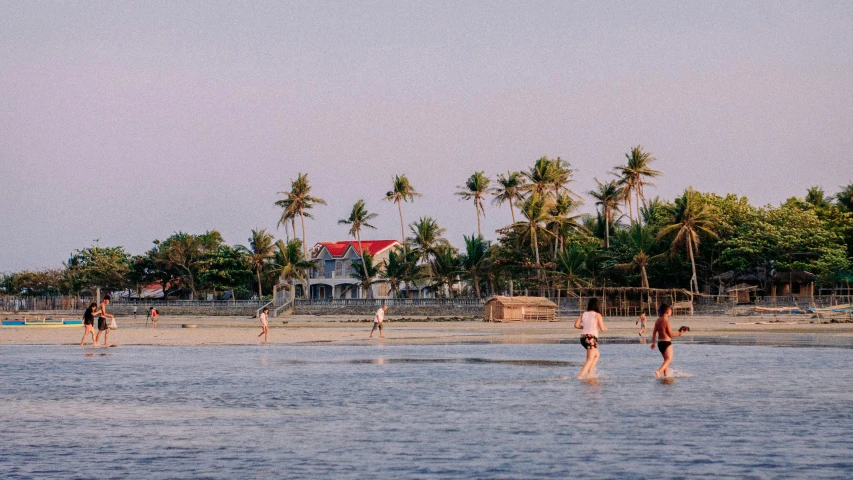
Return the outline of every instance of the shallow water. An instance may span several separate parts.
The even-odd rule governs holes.
[[[315,347],[130,347],[87,349],[59,346],[0,346],[0,433],[0,478],[259,478],[525,478],[538,477],[663,478],[709,476],[727,478],[849,478],[853,472],[853,404],[852,349],[676,344],[675,379],[666,383],[653,379],[661,358],[646,345],[604,344],[597,383],[575,381],[584,353],[579,345],[494,345]]]

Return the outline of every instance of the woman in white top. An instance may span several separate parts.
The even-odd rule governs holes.
[[[586,361],[577,379],[591,378],[594,378],[596,365],[600,355],[598,347],[598,337],[599,331],[603,332],[607,331],[600,310],[600,304],[598,298],[593,298],[589,300],[587,311],[579,316],[574,325],[575,329],[582,329],[582,333],[580,341],[581,345],[587,350]]]
[[[262,332],[257,336],[259,341],[261,336],[264,336],[264,342],[268,344],[268,315],[269,309],[265,307],[262,311],[259,318],[262,326]]]

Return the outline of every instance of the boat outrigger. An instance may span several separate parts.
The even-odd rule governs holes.
[[[5,327],[64,327],[81,326],[83,322],[81,319],[70,319],[62,318],[58,319],[46,318],[22,318],[24,319],[0,320],[0,326]]]

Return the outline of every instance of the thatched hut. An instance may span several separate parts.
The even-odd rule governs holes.
[[[502,322],[511,321],[554,321],[556,313],[556,309],[557,305],[546,298],[542,297],[520,296],[513,297],[501,296],[495,296],[486,301],[485,306],[485,320]]]
[[[809,272],[801,270],[791,270],[786,272],[776,271],[772,272],[768,280],[771,297],[772,296],[812,297],[814,294],[814,285],[815,275]]]

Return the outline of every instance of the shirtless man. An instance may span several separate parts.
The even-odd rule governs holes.
[[[102,331],[104,334],[104,345],[106,346],[108,341],[109,325],[108,319],[113,319],[114,315],[106,313],[106,306],[110,303],[111,299],[110,295],[105,295],[96,313],[98,314],[98,332],[95,338],[96,345]]]
[[[669,367],[675,354],[672,345],[672,339],[680,336],[684,334],[686,327],[682,327],[678,332],[673,332],[668,318],[672,315],[672,309],[669,304],[663,303],[660,307],[659,312],[660,316],[655,323],[651,341],[651,349],[654,350],[657,337],[658,348],[663,357],[664,361],[659,369],[655,371],[656,378],[667,377],[669,374]]]

